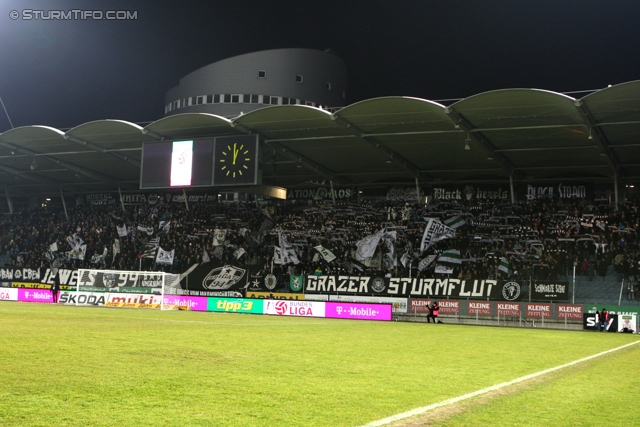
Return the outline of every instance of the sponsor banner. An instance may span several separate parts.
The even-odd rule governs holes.
[[[596,313],[583,313],[583,330],[592,330],[597,331]],[[618,332],[618,315],[610,315],[610,321],[608,326],[605,332]]]
[[[577,319],[581,319],[583,316],[583,306],[579,305],[561,304],[557,304],[557,314],[558,318]]]
[[[86,292],[61,292],[59,298],[58,303],[66,305],[76,305],[99,306],[104,306],[106,302],[106,293]]]
[[[163,299],[163,304],[165,309],[177,309],[193,311],[207,311],[208,305],[208,298],[204,297],[179,296],[169,295],[165,295]]]
[[[504,302],[497,302],[497,312],[498,316],[505,316],[520,317],[521,312],[521,308],[520,303]]]
[[[11,282],[11,288],[21,288],[38,289],[42,289],[51,290],[51,284],[36,283],[30,282]],[[73,286],[65,285],[61,285],[60,288],[62,290],[72,290],[76,288]]]
[[[320,187],[321,188],[299,189],[287,189],[287,199],[312,199],[316,200],[327,199],[332,199],[332,193],[330,188]],[[357,193],[352,189],[333,189],[333,196],[337,199],[348,199],[354,197]]]
[[[21,288],[18,289],[18,301],[26,302],[30,302],[53,303],[53,298],[51,292],[47,290],[36,290]]]
[[[264,300],[264,314],[275,315],[295,316],[314,317],[325,317],[325,302],[302,301],[280,300]]]
[[[444,314],[460,314],[460,301],[456,300],[438,300],[440,308],[439,315]],[[437,300],[431,299],[411,299],[411,311],[419,313],[429,313],[428,305],[432,303]]]
[[[636,332],[637,318],[635,314],[630,314],[628,315],[617,315],[617,328],[618,332],[625,332],[632,333]]]
[[[551,304],[527,303],[525,308],[526,312],[526,317],[531,317],[550,318],[552,313],[552,308]]]
[[[612,314],[635,314],[636,316],[640,316],[640,306],[612,306],[610,312]],[[601,307],[599,308],[595,306],[590,306],[589,308],[585,307],[585,311],[590,313],[594,313],[597,311],[601,310]]]
[[[344,302],[327,302],[325,305],[325,317],[330,318],[350,319],[361,320],[375,320],[388,321],[392,320],[392,306],[389,304],[371,304]]]
[[[308,301],[328,301],[329,299],[329,295],[317,294],[306,294],[305,296],[304,294],[304,299]]]
[[[281,292],[268,292],[246,291],[246,298],[263,299],[270,299],[293,300],[304,300],[306,299],[304,294],[289,293]]]
[[[394,312],[403,313],[408,313],[408,299],[404,298],[380,297],[357,296],[337,295],[330,295],[328,300],[332,301],[361,302],[367,303],[382,304],[390,304],[392,307]]]
[[[469,301],[468,306],[468,315],[472,315],[491,316],[492,310],[492,302],[479,302]]]
[[[7,288],[5,289],[0,289],[0,300],[13,301],[18,301],[18,289],[15,289]]]
[[[569,282],[536,282],[532,284],[531,297],[534,300],[560,300],[564,301],[569,299]]]
[[[161,308],[162,296],[158,295],[132,294],[126,293],[106,293],[106,299],[105,306],[117,307],[146,308],[159,309]]]
[[[316,293],[377,296],[418,298],[427,296],[436,299],[485,299],[511,301],[519,301],[522,297],[522,286],[515,281],[479,280],[463,280],[452,278],[387,278],[360,276],[323,276],[307,275],[304,286],[305,293],[310,294]]]
[[[259,314],[263,314],[264,310],[264,300],[260,299],[227,298],[215,298],[209,297],[207,303],[207,311],[220,312],[248,313]]]

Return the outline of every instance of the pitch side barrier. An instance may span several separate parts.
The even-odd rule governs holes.
[[[350,301],[319,301],[264,299],[213,297],[201,297],[170,295],[157,295],[99,292],[73,292],[63,291],[60,296],[58,304],[69,305],[119,307],[218,312],[258,314],[281,316],[333,318],[359,320],[369,320],[390,321],[393,317],[392,304],[348,302]],[[53,302],[49,300],[40,302]]]

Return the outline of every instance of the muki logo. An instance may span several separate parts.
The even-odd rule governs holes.
[[[202,284],[205,289],[214,290],[225,290],[230,288],[242,280],[245,276],[246,270],[232,266],[226,266],[220,267],[213,270],[205,277]]]
[[[502,291],[502,295],[505,300],[512,301],[516,300],[520,295],[521,289],[520,285],[516,282],[512,281],[513,282],[507,282],[503,287]]]

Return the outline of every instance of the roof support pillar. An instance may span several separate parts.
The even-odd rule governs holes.
[[[601,151],[602,155],[606,156],[607,162],[612,170],[614,177],[620,173],[620,163],[610,146],[608,139],[602,130],[600,126],[585,103],[581,100],[575,100],[574,104],[582,116],[585,124],[589,129],[589,139],[594,140]]]
[[[509,175],[510,186],[511,202],[513,204],[515,204],[515,197],[513,181],[513,176],[511,175]]]
[[[5,193],[9,209],[9,213],[12,214],[14,213],[13,205],[12,200],[8,191],[8,189],[6,185],[5,186]]]
[[[365,141],[386,155],[391,162],[398,164],[408,173],[415,178],[425,182],[432,181],[431,177],[420,172],[419,168],[401,155],[389,148],[372,137],[367,135],[347,120],[340,116],[333,115],[331,116],[334,121],[348,130],[357,137]]]
[[[62,201],[63,206],[65,215],[67,221],[69,221],[69,218],[67,210],[66,204],[62,190],[61,188],[60,190],[60,194]]]
[[[618,190],[618,186],[617,173],[614,173],[614,195],[615,211],[617,212],[619,208],[618,205],[619,205]]]

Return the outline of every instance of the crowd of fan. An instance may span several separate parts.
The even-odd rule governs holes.
[[[67,218],[61,207],[43,207],[4,218],[1,229],[0,243],[14,266],[34,268],[47,267],[54,263],[71,268],[101,268],[121,270],[161,270],[181,273],[196,263],[236,264],[281,274],[341,274],[433,277],[437,261],[419,271],[419,261],[427,255],[453,249],[461,251],[462,264],[452,264],[453,276],[466,279],[504,277],[507,273],[498,270],[499,260],[504,257],[510,265],[508,274],[518,278],[555,279],[572,271],[593,278],[614,272],[621,277],[637,278],[640,267],[639,243],[636,231],[640,220],[635,203],[628,203],[616,210],[610,205],[589,204],[583,201],[525,201],[514,205],[490,201],[438,202],[427,205],[396,201],[331,203],[306,201],[272,201],[258,205],[252,202],[190,204],[188,209],[183,203],[163,203],[161,199],[156,205],[82,205],[69,208]],[[423,233],[429,217],[443,221],[456,216],[465,221],[453,238],[440,241],[422,254],[420,249]],[[369,261],[354,261],[356,242],[382,229],[395,236],[395,241],[387,239],[380,243],[376,255]],[[299,264],[273,265],[274,246],[279,246],[278,230],[282,230],[290,244],[296,248]],[[175,250],[173,265],[156,265],[153,242],[159,237],[159,247],[166,251]],[[328,263],[313,248],[318,245],[330,250],[337,258]],[[70,253],[72,241],[86,246],[81,255]],[[227,231],[216,239],[216,229]],[[127,235],[117,234],[124,226]],[[406,252],[405,263],[399,261]]]

